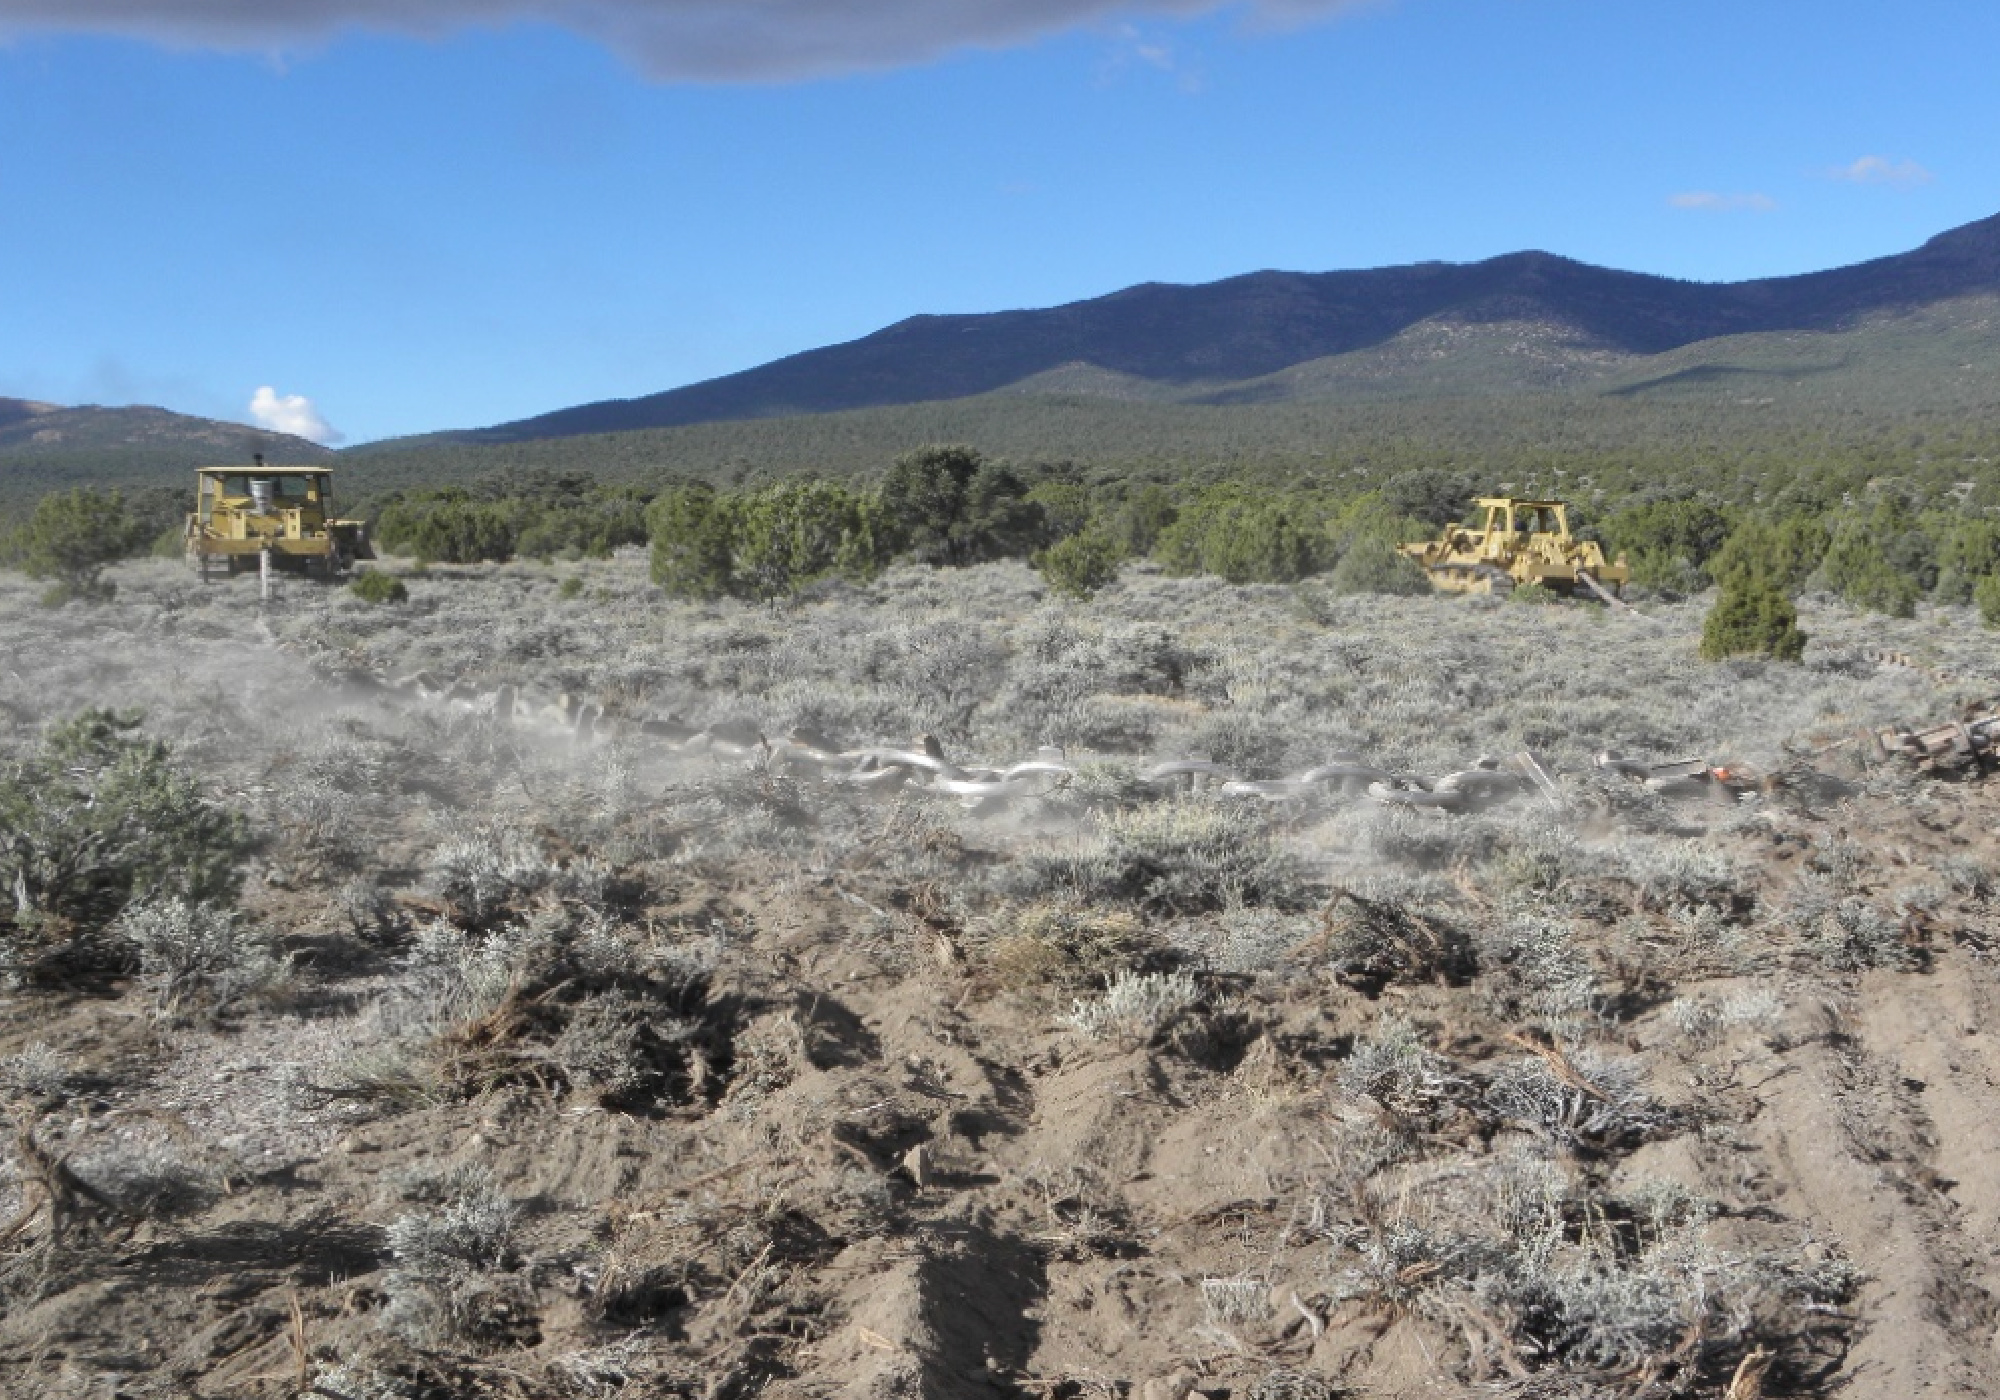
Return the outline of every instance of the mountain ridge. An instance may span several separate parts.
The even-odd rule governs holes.
[[[1535,249],[1468,263],[1423,263],[1317,273],[1263,270],[1201,284],[1140,283],[1102,296],[1042,309],[911,316],[856,340],[805,351],[715,379],[639,397],[582,404],[486,428],[436,435],[463,444],[495,443],[900,405],[989,394],[1075,364],[1162,386],[1186,401],[1227,401],[1237,387],[1311,362],[1377,349],[1422,326],[1533,326],[1557,329],[1565,354],[1652,356],[1706,340],[1754,333],[1839,330],[1869,315],[2000,290],[2000,214],[1937,234],[1916,249],[1833,269],[1737,282],[1702,283],[1600,267]]]
[[[110,407],[96,405],[62,406],[21,399],[0,398],[0,502],[17,503],[42,493],[87,484],[129,487],[168,486],[191,491],[193,466],[250,462],[259,451],[274,463],[317,464],[332,460],[331,450],[307,440],[242,424],[188,415],[149,405]]]

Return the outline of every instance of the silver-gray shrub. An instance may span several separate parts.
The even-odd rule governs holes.
[[[1923,952],[1906,934],[1902,923],[1866,899],[1846,892],[1840,876],[1807,871],[1798,876],[1777,910],[1777,921],[1793,936],[1796,947],[1812,960],[1837,970],[1910,969],[1922,965]]]
[[[1208,970],[1245,975],[1271,974],[1282,966],[1288,954],[1316,934],[1320,924],[1309,915],[1291,914],[1263,908],[1234,908],[1212,918],[1183,921],[1172,929],[1168,941]]]
[[[384,1173],[384,1181],[400,1200],[407,1202],[443,1205],[463,1197],[476,1194],[493,1186],[492,1171],[478,1161],[442,1164],[426,1159]]]
[[[1335,827],[1353,832],[1356,844],[1378,860],[1421,869],[1445,869],[1460,865],[1482,865],[1516,844],[1519,829],[1503,814],[1449,818],[1405,807],[1360,803],[1336,819]]]
[[[115,932],[133,947],[139,967],[139,984],[160,1012],[170,1015],[192,1010],[218,1016],[248,1001],[273,995],[291,978],[291,960],[277,951],[268,932],[244,920],[237,911],[217,905],[171,898],[129,908],[116,923]]]
[[[1775,1033],[1786,1009],[1783,999],[1770,989],[1758,987],[1734,992],[1720,997],[1697,994],[1676,999],[1666,1008],[1667,1019],[1682,1037],[1699,1049],[1714,1045],[1731,1032],[1740,1029],[1767,1036]]]
[[[649,817],[659,827],[658,853],[680,865],[729,864],[752,854],[800,859],[812,854],[823,822],[837,824],[855,805],[842,794],[811,786],[789,776],[755,771],[746,766],[729,766],[670,785],[661,792]]]
[[[1475,928],[1473,938],[1480,975],[1475,985],[1478,996],[1496,1014],[1511,1020],[1534,1022],[1562,1035],[1573,1036],[1606,1020],[1612,993],[1568,920],[1516,913]]]
[[[1091,818],[1092,832],[1081,843],[1029,852],[995,873],[1000,893],[1025,900],[1059,892],[1087,900],[1129,902],[1165,913],[1193,913],[1252,904],[1299,908],[1310,904],[1315,889],[1302,862],[1277,840],[1267,815],[1244,804],[1181,797],[1142,807],[1097,813]]]
[[[1705,1235],[1715,1205],[1675,1183],[1646,1178],[1620,1197],[1600,1195],[1579,1175],[1573,1183],[1554,1164],[1516,1150],[1410,1169],[1366,1188],[1380,1212],[1369,1226],[1348,1232],[1335,1258],[1349,1261],[1329,1281],[1333,1296],[1399,1307],[1447,1324],[1462,1320],[1468,1305],[1511,1340],[1534,1366],[1636,1367],[1676,1353],[1691,1335],[1702,1339],[1704,1351],[1689,1359],[1692,1370],[1726,1374],[1750,1344],[1783,1342],[1807,1316],[1845,1298],[1857,1276],[1840,1260],[1812,1262],[1798,1249],[1779,1248],[1738,1255],[1716,1249]],[[1613,1220],[1630,1220],[1635,1232],[1606,1228]]]
[[[1669,1228],[1628,1257],[1601,1240],[1524,1252],[1507,1267],[1482,1274],[1468,1290],[1481,1308],[1540,1353],[1569,1363],[1631,1368],[1675,1352],[1690,1337],[1701,1337],[1704,1351],[1693,1358],[1697,1370],[1705,1360],[1726,1377],[1735,1358],[1757,1342],[1783,1344],[1809,1314],[1823,1314],[1850,1294],[1858,1276],[1840,1260],[1814,1264],[1800,1250],[1780,1248],[1739,1255],[1714,1248],[1698,1222]]]
[[[209,1206],[222,1194],[224,1174],[214,1149],[206,1146],[179,1120],[166,1116],[155,1118],[102,1120],[98,1129],[65,1158],[78,1177],[131,1212],[153,1215],[196,1211]]]
[[[1938,874],[1953,892],[1970,900],[1983,901],[1992,897],[1996,888],[1996,873],[1989,865],[1975,858],[1953,855],[1938,859],[1935,867]]]
[[[359,1022],[353,1051],[333,1067],[333,1077],[348,1089],[384,1098],[420,1102],[441,1098],[445,1087],[429,1060],[435,1040],[453,1027],[495,1010],[523,975],[535,933],[515,924],[489,934],[471,934],[442,920],[433,920],[415,929],[401,978],[368,1006]]]
[[[1486,1233],[1400,1216],[1367,1233],[1353,1247],[1353,1262],[1333,1280],[1330,1291],[1337,1302],[1350,1299],[1423,1311],[1451,1284],[1468,1285],[1488,1275],[1502,1275],[1513,1265],[1519,1245]]]
[[[564,864],[551,859],[537,838],[502,826],[444,839],[433,850],[427,864],[427,882],[434,893],[458,906],[467,918],[478,923],[541,893],[592,903],[600,902],[610,878],[608,870],[584,858]]]
[[[1343,1393],[1334,1383],[1314,1372],[1280,1368],[1270,1371],[1250,1385],[1246,1392],[1246,1400],[1338,1400]]]
[[[1595,1248],[1561,1252],[1554,1248],[1517,1256],[1507,1267],[1482,1274],[1469,1293],[1515,1331],[1571,1364],[1630,1367],[1667,1352],[1707,1319],[1720,1263],[1695,1234],[1682,1234],[1645,1252],[1637,1260],[1620,1261]]]
[[[1125,759],[1086,759],[1076,763],[1073,775],[1064,787],[1065,795],[1075,802],[1094,808],[1131,807],[1158,797],[1158,789],[1143,781],[1139,764]]]
[[[1075,745],[1107,751],[1130,751],[1156,738],[1158,715],[1111,703],[1121,697],[1182,695],[1213,663],[1208,653],[1179,641],[1165,628],[1145,625],[1092,628],[1058,615],[1039,615],[1016,634],[1013,661],[985,709],[987,732],[995,742]]]
[[[414,1386],[360,1361],[343,1361],[315,1372],[308,1394],[325,1397],[329,1400],[417,1400],[420,1391]]]
[[[25,1095],[33,1098],[58,1099],[65,1097],[79,1077],[77,1069],[68,1059],[44,1042],[36,1041],[0,1061],[0,1093]]]
[[[518,1207],[488,1183],[470,1184],[439,1206],[398,1216],[385,1231],[393,1265],[384,1275],[385,1317],[391,1327],[410,1341],[432,1346],[480,1333],[496,1295],[510,1291],[511,1281],[502,1279],[518,1216]]]
[[[1631,886],[1643,908],[1670,909],[1691,905],[1727,907],[1747,897],[1744,875],[1739,862],[1729,853],[1692,840],[1630,834],[1608,844],[1599,855],[1604,873]]]
[[[1114,1040],[1129,1044],[1145,1044],[1186,1011],[1200,1003],[1202,994],[1197,980],[1188,973],[1135,973],[1127,971],[1117,974],[1100,997],[1076,1000],[1066,1023],[1088,1038]]]
[[[1224,1327],[1258,1323],[1268,1320],[1274,1312],[1269,1298],[1270,1284],[1255,1278],[1238,1276],[1203,1278],[1199,1285],[1207,1315],[1212,1324]]]

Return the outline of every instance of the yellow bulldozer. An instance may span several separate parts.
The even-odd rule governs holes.
[[[1399,550],[1424,568],[1434,587],[1442,591],[1473,593],[1507,593],[1517,586],[1533,584],[1567,595],[1581,588],[1609,601],[1616,601],[1631,573],[1624,557],[1609,563],[1599,543],[1578,539],[1570,533],[1565,502],[1489,496],[1473,503],[1485,513],[1482,526],[1451,526],[1438,539],[1399,546]]]
[[[323,468],[266,466],[260,454],[251,468],[197,468],[197,507],[186,519],[185,542],[187,557],[203,581],[263,569],[327,579],[343,576],[356,560],[375,559],[363,520],[337,518],[333,502],[331,472]]]

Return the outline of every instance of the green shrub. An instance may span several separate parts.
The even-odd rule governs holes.
[[[1608,555],[1626,554],[1630,562],[1633,582],[1645,587],[1683,592],[1698,592],[1712,581],[1708,566],[1730,535],[1733,517],[1720,506],[1698,498],[1650,501],[1628,507],[1606,518],[1601,530]]]
[[[1981,579],[1974,590],[1973,599],[1979,609],[1983,621],[1988,628],[2000,628],[2000,572]]]
[[[1161,485],[1149,483],[1133,489],[1110,515],[1107,528],[1129,557],[1143,557],[1152,553],[1160,537],[1178,518],[1179,508],[1170,492]]]
[[[1899,617],[1911,617],[1922,590],[1918,579],[1892,562],[1885,550],[1873,516],[1849,521],[1837,532],[1815,577],[1855,607]]]
[[[1423,468],[1400,473],[1389,478],[1381,487],[1380,496],[1389,510],[1420,522],[1431,532],[1462,520],[1479,492],[1478,483],[1473,477],[1434,468]]]
[[[1116,580],[1125,557],[1124,550],[1115,538],[1100,531],[1088,530],[1061,540],[1031,557],[1033,565],[1056,591],[1076,598],[1087,599]]]
[[[653,544],[653,580],[674,596],[703,599],[727,596],[766,600],[787,596],[820,579],[837,576],[861,582],[873,578],[888,559],[890,533],[877,498],[833,482],[804,478],[727,496],[704,485],[684,487],[660,497],[649,513]]]
[[[393,496],[379,511],[372,531],[375,542],[389,552],[435,562],[461,563],[511,559],[525,512],[519,502],[474,500],[463,487]]]
[[[576,576],[571,576],[564,579],[557,590],[559,600],[570,601],[581,596],[584,590],[584,585],[582,579]]]
[[[1004,463],[988,460],[975,449],[961,445],[929,445],[901,456],[884,476],[879,492],[881,519],[891,527],[884,530],[882,543],[892,553],[905,553],[920,563],[957,566],[1026,555],[1051,536],[1050,513],[1021,477]],[[1053,500],[1058,516],[1073,508],[1074,501]]]
[[[786,596],[815,581],[835,575],[863,582],[878,573],[884,558],[877,539],[880,514],[872,498],[832,482],[807,479],[779,484],[737,497],[731,506],[732,544],[731,591],[746,598],[769,599]]]
[[[1160,534],[1153,554],[1169,572],[1177,575],[1214,574],[1232,583],[1292,583],[1319,571],[1331,549],[1310,501],[1263,496],[1238,485],[1211,488],[1180,512],[1172,525]]]
[[[652,542],[651,573],[653,581],[673,597],[711,599],[730,593],[733,581],[733,529],[728,500],[704,483],[695,483],[661,494],[646,515]]]
[[[585,475],[530,474],[489,477],[471,486],[394,493],[381,505],[373,529],[374,541],[390,552],[441,562],[462,563],[506,560],[518,556],[546,559],[559,555],[605,557],[618,547],[647,540],[646,496],[634,488],[601,486]]]
[[[12,925],[6,956],[18,972],[94,949],[98,935],[130,905],[159,900],[224,903],[233,899],[240,882],[238,863],[252,845],[242,816],[210,804],[195,781],[173,762],[167,744],[138,735],[140,715],[93,708],[49,729],[36,753],[0,770],[0,888],[11,892],[13,909],[0,914],[0,930]]]
[[[406,603],[409,598],[408,589],[402,580],[391,575],[379,572],[368,572],[360,575],[351,582],[350,589],[357,597],[372,605]]]
[[[1397,551],[1392,543],[1379,537],[1361,536],[1354,541],[1327,577],[1327,585],[1335,594],[1356,595],[1394,595],[1411,596],[1430,593],[1431,584],[1422,567],[1413,560]]]
[[[180,523],[172,523],[157,531],[147,552],[151,557],[172,560],[184,560],[187,550],[187,540],[184,525]]]
[[[1093,509],[1090,489],[1080,484],[1064,480],[1044,480],[1027,492],[1026,499],[1041,510],[1043,527],[1048,539],[1053,542],[1081,533],[1091,524]]]
[[[55,581],[42,602],[53,605],[74,599],[108,602],[115,589],[100,577],[108,564],[144,551],[150,543],[151,532],[132,513],[120,492],[100,493],[94,489],[81,487],[43,497],[9,549],[29,576]]]
[[[1990,575],[2000,574],[2000,522],[1989,520],[1959,521],[1944,533],[1938,549],[1938,577],[1934,592],[1939,603],[1964,604],[1973,601],[1981,581]]]
[[[1788,597],[1796,597],[1827,554],[1827,532],[1816,518],[1794,515],[1773,520],[1755,519],[1742,521],[1707,563],[1708,574],[1719,582],[1747,572],[1766,577]]]
[[[1786,661],[1799,661],[1808,637],[1798,628],[1796,609],[1782,587],[1769,575],[1748,571],[1732,574],[1723,584],[1720,595],[1705,619],[1699,655],[1708,660],[1719,660],[1735,656],[1763,656]]]

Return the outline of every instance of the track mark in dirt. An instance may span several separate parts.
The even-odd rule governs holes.
[[[1773,1204],[1833,1242],[1868,1241],[1869,1272],[1851,1306],[1862,1324],[1844,1368],[1843,1395],[1981,1397],[2000,1394],[2000,1354],[1995,1354],[1993,1286],[2000,1278],[1992,1234],[1975,1228],[1961,1197],[1990,1215],[1994,1199],[1984,1188],[2000,1171],[2000,1126],[1976,1111],[1940,1118],[1937,1111],[1960,1106],[1930,1085],[1951,1083],[1950,1064],[1968,1064],[1960,1015],[1950,1008],[1983,1005],[1986,994],[1966,981],[1990,974],[1948,958],[1927,978],[1880,974],[1863,980],[1855,1003],[1824,1008],[1829,1029],[1784,1055],[1794,1072],[1770,1076],[1759,1095],[1762,1109],[1740,1134],[1775,1169],[1766,1189]],[[1980,1185],[1975,1194],[1953,1185],[1961,1171]]]

